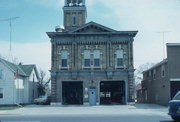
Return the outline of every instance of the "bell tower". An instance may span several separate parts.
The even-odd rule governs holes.
[[[87,13],[85,4],[85,0],[65,0],[65,4],[63,8],[64,16],[64,24],[65,30],[70,30],[82,25],[86,23],[86,17]]]

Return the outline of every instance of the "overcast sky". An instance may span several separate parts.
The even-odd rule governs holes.
[[[165,43],[180,42],[180,0],[86,0],[87,12],[87,22],[92,21],[96,22],[103,25],[120,31],[133,30],[137,30],[139,31],[134,41],[134,62],[135,68],[147,62],[151,62],[155,63],[160,62],[163,58],[163,34],[158,32],[168,31],[165,35]],[[50,70],[51,45],[50,40],[46,34],[46,32],[54,31],[54,26],[63,24],[63,13],[62,8],[64,4],[64,0],[0,0],[0,19],[2,19],[19,16],[20,17],[12,22],[12,51],[13,57],[17,58],[17,60],[26,64],[36,64],[38,68],[41,68],[45,70]],[[5,21],[0,21],[0,55],[4,57],[8,57],[9,53],[9,23]]]

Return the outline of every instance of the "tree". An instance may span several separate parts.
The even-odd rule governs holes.
[[[39,77],[38,88],[38,94],[39,96],[44,95],[45,95],[46,91],[46,86],[47,88],[50,81],[50,78],[47,78],[47,75],[45,71],[41,69],[40,69],[39,73]]]
[[[139,84],[143,79],[143,74],[142,76],[143,71],[145,71],[152,67],[154,64],[155,63],[151,63],[147,62],[147,63],[141,65],[136,69],[135,74],[135,85]]]

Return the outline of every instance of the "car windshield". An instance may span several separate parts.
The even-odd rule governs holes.
[[[38,98],[47,98],[47,96],[41,96]]]
[[[180,93],[179,91],[177,95],[174,95],[176,96],[172,99],[175,100],[180,100]]]

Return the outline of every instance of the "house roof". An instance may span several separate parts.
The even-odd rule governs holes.
[[[35,65],[19,65],[19,66],[26,74],[26,75],[30,76],[32,72],[33,68],[34,70]]]
[[[118,31],[107,27],[100,24],[96,23],[92,21],[90,22],[85,24],[72,30],[66,31],[66,30],[62,32],[47,32],[47,35],[51,38],[58,35],[77,34],[75,35],[80,34],[113,34],[128,35],[134,36],[136,35],[138,31]]]
[[[19,75],[23,76],[27,76],[25,72],[17,65],[6,60],[0,58],[0,61],[9,68],[12,72],[16,73],[18,69],[18,71]]]
[[[165,59],[160,62],[156,64],[150,68],[144,71],[143,70],[143,74],[158,67],[168,62],[168,61],[169,60]]]
[[[35,67],[35,71],[37,75],[38,74],[37,71],[36,66],[34,64],[30,65],[17,65],[6,60],[0,58],[0,60],[5,66],[6,64],[6,68],[7,66],[12,72],[16,73],[18,69],[18,74],[22,76],[25,76],[26,77],[31,75],[31,73]]]

